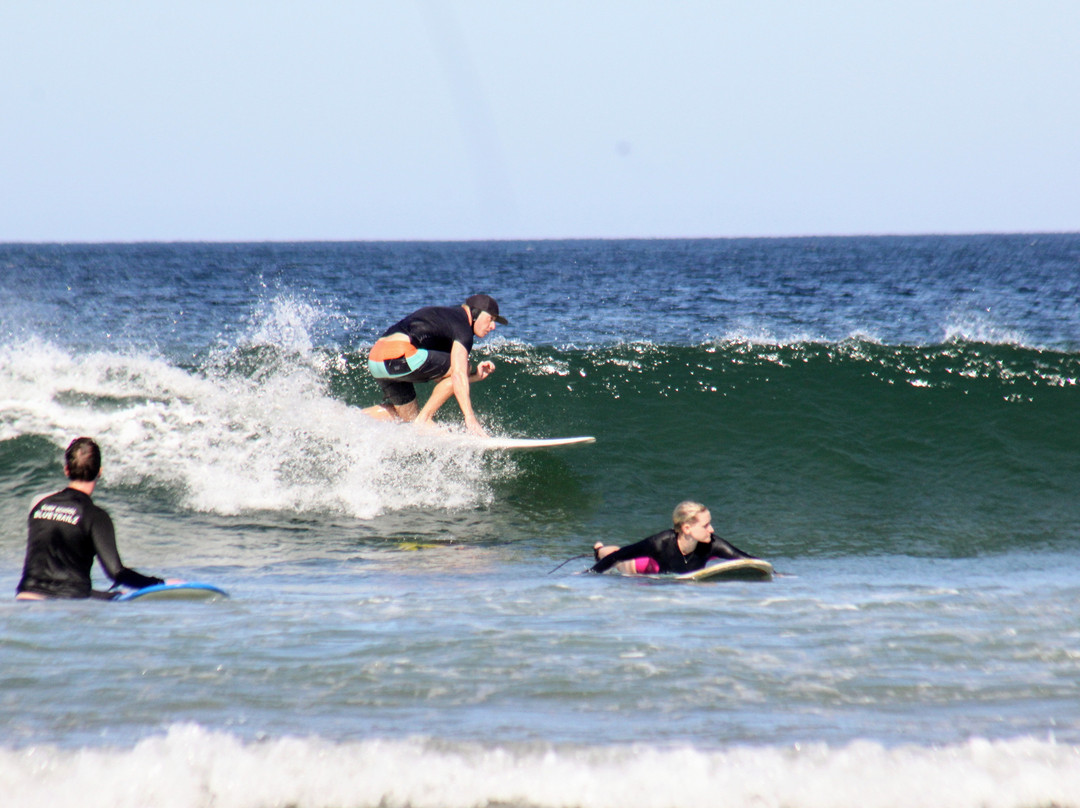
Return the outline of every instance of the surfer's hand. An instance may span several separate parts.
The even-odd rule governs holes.
[[[474,374],[474,380],[479,381],[484,379],[495,371],[495,366],[493,362],[485,360],[479,363]]]

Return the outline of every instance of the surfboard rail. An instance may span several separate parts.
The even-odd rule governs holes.
[[[152,585],[147,587],[128,591],[113,600],[118,601],[130,601],[138,599],[159,600],[202,600],[225,599],[229,598],[228,592],[212,584],[201,582],[186,582],[182,581]]]
[[[534,450],[577,446],[594,443],[596,439],[592,436],[576,436],[572,437],[538,438],[488,437],[470,439],[470,444],[485,450],[502,450],[506,451],[521,450]]]

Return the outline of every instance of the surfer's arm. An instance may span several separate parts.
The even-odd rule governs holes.
[[[757,558],[736,547],[726,540],[713,533],[711,537],[709,558],[735,559],[738,558]]]
[[[97,556],[106,573],[116,584],[133,588],[140,588],[163,583],[163,579],[144,575],[123,565],[116,545],[114,528],[110,517],[103,511],[99,510],[94,516],[90,528],[91,536]]]
[[[166,583],[164,579],[151,576],[147,576],[129,568],[123,567],[118,575],[113,579],[116,584],[133,589],[141,589],[150,586]],[[174,583],[179,581],[173,580]]]
[[[470,380],[470,371],[468,363],[468,352],[462,344],[454,342],[450,351],[451,361],[450,371],[437,382],[424,406],[417,415],[414,423],[423,424],[431,421],[440,407],[453,395],[457,398],[467,427],[471,433],[484,437],[488,436],[480,425],[472,408],[469,388]]]
[[[469,353],[462,343],[455,341],[451,349],[451,365],[450,374],[453,392],[461,410],[467,429],[474,434],[487,435],[476,418],[471,402],[470,387],[470,372],[468,359]]]

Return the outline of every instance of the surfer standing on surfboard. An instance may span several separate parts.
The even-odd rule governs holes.
[[[624,574],[685,573],[701,569],[712,559],[754,558],[715,534],[711,522],[711,514],[703,504],[692,501],[683,501],[673,511],[673,529],[666,530],[625,547],[607,546],[598,541],[594,546],[595,565],[588,571],[601,573],[614,566]]]
[[[364,413],[381,420],[393,419],[423,424],[430,422],[439,408],[453,395],[457,400],[469,432],[481,436],[487,435],[475,416],[470,399],[470,382],[481,381],[495,370],[494,362],[484,361],[471,369],[468,361],[474,338],[483,338],[493,331],[497,324],[508,324],[506,318],[499,315],[499,304],[487,294],[474,294],[459,306],[421,308],[389,327],[373,346],[369,355],[368,368],[384,392],[384,401],[379,405],[365,409]],[[418,408],[414,382],[437,382],[422,410]]]
[[[105,510],[94,504],[91,499],[101,468],[101,450],[91,438],[79,437],[69,445],[64,455],[64,471],[70,482],[68,487],[37,502],[31,510],[28,521],[28,540],[23,575],[17,587],[17,600],[40,600],[54,598],[88,598],[111,599],[119,593],[92,591],[91,570],[95,554],[110,578],[117,584],[137,589],[163,583],[163,579],[143,575],[122,565],[116,545],[113,523]]]

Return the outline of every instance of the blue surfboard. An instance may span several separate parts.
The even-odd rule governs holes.
[[[124,593],[114,600],[119,601],[128,601],[138,599],[165,600],[209,600],[229,597],[228,593],[212,584],[197,582],[181,582],[154,585]]]

